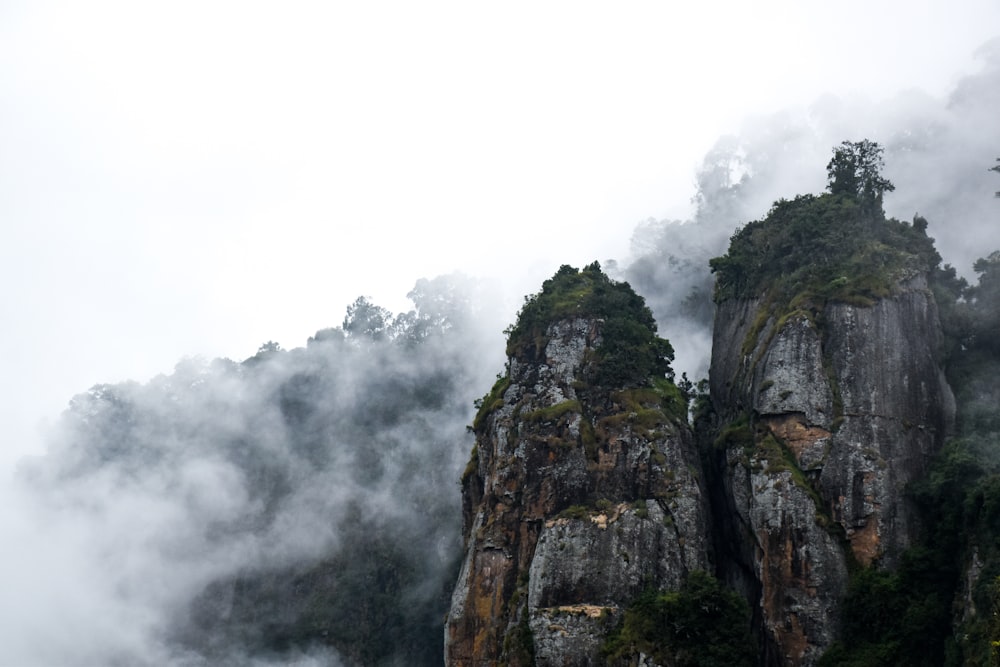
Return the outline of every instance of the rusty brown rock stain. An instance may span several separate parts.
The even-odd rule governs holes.
[[[865,566],[870,566],[873,562],[880,554],[880,537],[874,517],[870,517],[866,524],[862,527],[849,532],[848,537],[852,551],[858,562]]]
[[[800,624],[797,614],[785,610],[786,604],[784,592],[793,589],[805,590],[810,596],[815,595],[815,588],[807,584],[807,568],[796,574],[792,567],[795,542],[784,525],[779,531],[762,531],[758,538],[763,552],[761,558],[762,606],[766,625],[770,628],[776,642],[785,652],[786,664],[794,667],[801,664],[809,644],[809,639]]]
[[[782,440],[795,456],[796,461],[800,463],[803,451],[808,447],[822,440],[830,437],[831,433],[827,430],[820,427],[806,424],[803,420],[803,416],[798,414],[779,415],[767,416],[763,420],[773,434]]]

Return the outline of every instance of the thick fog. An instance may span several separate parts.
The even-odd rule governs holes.
[[[96,386],[74,397],[50,438],[48,456],[23,463],[17,479],[23,505],[4,507],[25,560],[5,569],[3,620],[7,664],[89,665],[244,664],[248,660],[338,664],[334,649],[307,642],[289,647],[267,635],[267,626],[284,614],[289,625],[307,626],[316,609],[299,609],[309,592],[241,596],[241,584],[276,588],[323,580],[323,621],[343,631],[378,632],[380,636],[332,641],[377,651],[349,656],[363,663],[424,664],[440,651],[440,618],[459,556],[461,520],[457,481],[469,455],[472,399],[502,367],[501,323],[483,307],[491,295],[464,276],[419,280],[412,293],[415,309],[397,316],[362,297],[350,306],[341,326],[319,331],[305,346],[286,351],[270,341],[246,361],[187,359],[149,382]],[[235,618],[252,606],[257,615],[270,603],[272,618]]]

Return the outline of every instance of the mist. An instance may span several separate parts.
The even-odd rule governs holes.
[[[503,16],[484,53],[472,50],[476,35],[462,35],[397,71],[375,44],[364,50],[386,86],[340,117],[341,98],[318,84],[327,73],[279,67],[246,45],[290,30],[241,32],[234,50],[285,98],[263,118],[248,115],[271,89],[223,57],[193,79],[191,106],[171,97],[177,75],[165,53],[199,63],[161,35],[149,78],[117,50],[81,47],[102,15],[71,15],[29,52],[62,83],[40,93],[52,106],[8,105],[6,144],[33,160],[4,161],[0,204],[17,221],[5,259],[12,285],[31,275],[24,290],[12,290],[6,315],[12,384],[5,406],[8,451],[29,452],[0,493],[0,520],[7,546],[0,574],[0,663],[40,665],[409,664],[440,651],[439,627],[462,544],[459,478],[470,454],[473,405],[503,369],[503,335],[523,298],[563,264],[595,261],[643,294],[676,352],[675,370],[695,381],[707,375],[713,311],[708,260],[723,253],[736,227],[764,216],[775,200],[823,190],[832,146],[866,137],[885,146],[885,174],[897,187],[884,198],[887,214],[907,221],[919,212],[945,261],[970,279],[972,262],[1000,246],[997,174],[988,171],[1000,154],[1000,41],[978,48],[959,73],[932,70],[938,58],[924,60],[931,91],[874,77],[873,71],[831,66],[797,80],[750,76],[733,67],[738,50],[706,68],[671,70],[672,81],[603,64],[621,46],[634,62],[685,62],[710,44],[736,42],[739,30],[717,24],[695,44],[683,40],[676,20],[666,41],[651,22],[622,23],[620,41],[591,52],[596,30],[577,23],[565,59],[551,57],[550,33],[536,27],[523,54],[507,44],[519,17]],[[464,91],[454,107],[423,106],[402,122],[363,123],[420,96],[420,84],[436,95]],[[312,26],[295,52],[303,61],[319,59],[318,43],[358,40],[345,20],[332,35]],[[333,89],[355,95],[367,86],[338,45]],[[744,63],[751,73],[773,72],[789,55],[769,52]],[[64,67],[50,52],[62,39],[91,57]],[[397,22],[388,32],[416,52],[426,35]],[[958,50],[971,39],[956,32],[918,50]],[[21,416],[29,407],[48,415],[37,440]],[[74,110],[69,130],[50,132],[56,108]],[[834,95],[852,77],[866,77],[864,91]],[[256,142],[258,124],[278,118],[280,129]],[[215,45],[215,33],[204,27],[194,37],[194,46]],[[220,30],[232,17],[216,8],[205,21]],[[563,78],[572,54],[584,52],[584,67]],[[888,42],[872,48],[878,63],[895,56]],[[217,86],[231,68],[243,73],[227,91]],[[96,91],[114,91],[123,104],[97,103]],[[256,174],[245,163],[260,159],[275,170]],[[563,15],[544,16],[538,25],[563,27]],[[140,50],[143,30],[122,38]],[[319,640],[318,623],[341,633]],[[15,255],[22,239],[39,253]],[[595,191],[596,182],[616,182],[614,191]],[[97,127],[100,151],[86,142]],[[364,628],[353,636],[339,619]],[[90,356],[108,366],[95,375]],[[754,104],[725,106],[741,96]]]
[[[15,505],[4,504],[21,559],[5,569],[5,664],[89,665],[340,664],[337,647],[350,651],[349,664],[427,664],[441,661],[440,620],[461,549],[458,479],[469,455],[472,399],[502,366],[501,326],[481,304],[489,302],[488,290],[464,276],[417,281],[412,311],[394,314],[362,297],[349,307],[342,325],[319,331],[305,346],[285,351],[269,340],[256,355],[243,361],[188,359],[148,382],[98,385],[74,397],[49,438],[48,455],[21,463]],[[315,623],[325,624],[332,636],[319,644]]]
[[[834,147],[843,142],[869,138],[885,147],[885,173],[897,189],[884,195],[886,215],[910,222],[916,214],[929,220],[928,231],[945,263],[955,267],[959,275],[974,283],[973,262],[1000,247],[1000,208],[994,196],[998,178],[990,170],[1000,152],[1000,125],[994,116],[1000,107],[1000,37],[976,48],[980,70],[959,79],[950,93],[938,98],[914,89],[887,95],[886,99],[824,95],[810,105],[745,118],[738,133],[721,137],[702,160],[696,174],[695,214],[689,219],[650,219],[639,224],[632,233],[629,257],[617,263],[615,275],[630,282],[647,300],[665,337],[671,339],[677,351],[676,370],[694,380],[706,377],[711,348],[712,284],[707,260],[725,253],[732,233],[745,223],[763,218],[776,200],[825,190],[827,181],[826,166]]]

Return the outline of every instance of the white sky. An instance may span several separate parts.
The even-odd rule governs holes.
[[[0,420],[5,425],[0,462],[37,450],[38,425],[56,417],[71,396],[95,383],[149,378],[187,355],[247,357],[269,338],[295,348],[319,328],[340,324],[346,305],[362,293],[394,311],[409,307],[404,297],[417,279],[457,270],[501,279],[510,290],[511,310],[561,264],[625,256],[632,228],[640,220],[688,215],[695,167],[720,135],[734,131],[746,116],[810,102],[825,93],[885,98],[912,87],[940,97],[974,67],[974,49],[1000,32],[1000,4],[994,0],[644,3],[534,2],[147,2],[0,0],[0,270],[5,287],[0,304]]]

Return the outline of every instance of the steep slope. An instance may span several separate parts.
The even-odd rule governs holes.
[[[446,660],[448,665],[603,665],[599,649],[630,603],[645,589],[677,590],[689,573],[709,567],[709,529],[706,492],[692,435],[686,423],[686,401],[668,377],[671,352],[668,342],[657,338],[650,312],[627,284],[611,282],[595,263],[581,271],[565,266],[525,306],[508,340],[508,370],[484,399],[475,423],[476,445],[463,481],[466,552],[446,627]]]
[[[927,285],[927,274],[938,262],[920,218],[912,226],[884,218],[878,205],[847,195],[825,195],[778,202],[765,220],[751,223],[734,235],[728,255],[712,262],[717,274],[717,308],[710,379],[711,396],[720,426],[716,442],[715,467],[722,484],[715,495],[721,525],[720,564],[729,579],[749,597],[764,641],[764,664],[813,665],[838,634],[841,602],[848,589],[850,573],[863,568],[893,568],[919,531],[914,509],[903,490],[925,474],[953,421],[954,401],[939,364],[941,332],[934,298]]]

